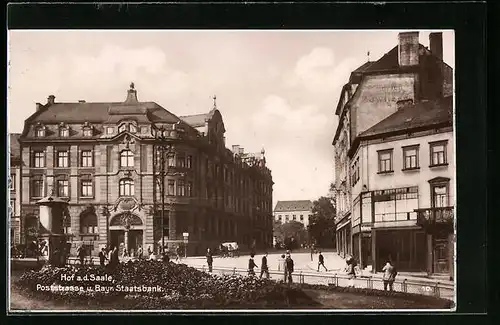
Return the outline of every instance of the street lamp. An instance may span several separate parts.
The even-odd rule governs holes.
[[[181,123],[179,122],[174,125],[173,130],[169,130],[162,126],[158,128],[153,125],[151,129],[151,133],[159,143],[156,147],[160,149],[161,156],[160,163],[160,179],[157,179],[158,185],[160,186],[161,196],[161,220],[162,252],[162,256],[165,250],[164,221],[165,199],[165,177],[168,173],[168,166],[166,166],[165,156],[170,154],[174,152],[173,147],[171,142],[173,138],[177,137],[177,139],[182,131],[183,130],[174,127]],[[169,218],[169,229],[172,229],[172,225],[173,221],[172,218]]]

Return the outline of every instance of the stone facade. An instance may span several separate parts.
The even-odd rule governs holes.
[[[180,118],[151,102],[138,102],[136,91],[132,86],[124,103],[57,103],[52,96],[46,105],[37,104],[37,112],[27,119],[21,139],[21,158],[24,165],[21,184],[22,219],[36,218],[36,202],[51,191],[69,201],[69,218],[66,223],[66,231],[70,234],[75,246],[83,242],[91,247],[96,255],[99,247],[125,244],[130,251],[139,247],[159,251],[162,242],[173,248],[183,242],[183,233],[189,233],[188,254],[201,254],[208,247],[214,247],[225,241],[237,241],[243,249],[247,246],[268,247],[272,244],[272,175],[265,163],[264,149],[258,156],[239,151],[233,152],[225,147],[224,134],[225,130],[221,114],[215,106],[208,114],[198,114],[204,124],[201,128],[191,115]],[[163,214],[161,195],[163,185],[165,193]],[[162,141],[157,136],[159,130],[163,130]]]

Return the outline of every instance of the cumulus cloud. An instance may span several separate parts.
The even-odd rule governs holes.
[[[315,93],[335,93],[341,86],[347,82],[351,71],[357,68],[362,63],[358,60],[353,58],[345,58],[337,62],[332,49],[319,47],[321,48],[315,48],[306,55],[300,58],[296,63],[293,73],[286,76],[285,85],[292,88],[303,87],[310,92]]]
[[[313,105],[306,105],[298,107],[293,107],[288,103],[286,99],[276,95],[268,95],[263,101],[261,109],[256,112],[253,117],[253,122],[256,128],[265,128],[273,126],[281,131],[296,131],[298,132],[308,130],[320,130],[324,128],[327,122],[327,117],[320,112],[319,112],[317,107]]]

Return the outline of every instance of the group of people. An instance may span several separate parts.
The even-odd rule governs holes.
[[[291,256],[290,251],[287,251],[286,254],[282,254],[278,264],[278,271],[283,272],[283,281],[291,283],[293,282],[292,275],[294,271],[294,262]],[[262,256],[260,270],[260,278],[264,277],[268,279],[270,278],[268,262],[268,254],[266,251],[265,254]],[[256,253],[252,252],[249,259],[248,264],[248,276],[256,276],[255,268],[260,268],[255,262],[255,254]],[[206,259],[208,267],[208,272],[212,273],[213,269],[213,255],[210,248],[207,248]]]

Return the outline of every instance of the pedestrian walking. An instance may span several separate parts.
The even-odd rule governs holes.
[[[124,248],[122,254],[122,258],[128,257],[128,253],[126,248]]]
[[[262,278],[263,274],[266,274],[266,278],[269,279],[269,271],[268,267],[267,260],[268,253],[266,251],[263,257],[262,256],[261,265],[261,271],[260,278]]]
[[[102,248],[98,255],[99,257],[100,262],[100,266],[105,266],[105,261],[109,259],[106,256],[105,248],[103,246]]]
[[[176,262],[179,262],[181,259],[181,253],[182,253],[180,245],[178,245],[176,249]]]
[[[355,266],[355,262],[352,257],[349,257],[346,262],[347,264],[346,268],[346,272],[349,277],[349,285],[350,287],[354,287],[354,280],[356,277]]]
[[[254,268],[256,267],[258,268],[254,261],[254,254],[251,254],[250,257],[248,267],[248,275],[251,276],[255,276],[255,273]]]
[[[286,265],[285,270],[286,268],[285,274],[286,272],[285,278],[287,279],[288,283],[292,283],[293,282],[292,278],[292,274],[294,271],[294,262],[292,258],[291,257],[290,253],[288,253],[285,260],[286,261]]]
[[[284,272],[283,273],[283,281],[286,282],[286,263],[285,256],[283,253],[278,261],[278,271]]]
[[[396,268],[392,265],[390,261],[387,261],[386,265],[383,267],[382,271],[384,272],[383,279],[384,287],[384,291],[387,291],[387,287],[389,286],[389,291],[393,291],[393,284],[395,280],[395,278],[397,274]]]
[[[110,255],[109,260],[108,267],[113,268],[114,268],[118,265],[119,261],[119,252],[117,247],[115,245],[110,251]]]
[[[325,265],[324,264],[324,258],[321,252],[322,251],[319,251],[318,260],[318,271],[317,269],[318,273],[320,269],[320,266],[323,266],[325,270],[325,271],[329,272],[328,271]]]
[[[210,248],[207,249],[206,257],[208,266],[208,270],[210,273],[212,272],[213,258]]]
[[[137,252],[138,256],[138,260],[139,259],[141,260],[143,257],[143,250],[142,246],[139,246]]]
[[[80,245],[77,249],[77,255],[79,259],[80,263],[80,265],[84,265],[85,254],[85,250],[83,246],[84,245]]]

